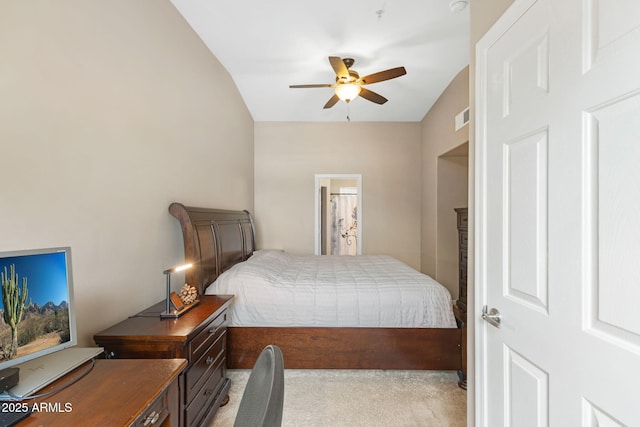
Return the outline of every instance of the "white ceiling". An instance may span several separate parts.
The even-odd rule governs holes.
[[[469,61],[469,7],[460,12],[450,10],[450,0],[327,0],[320,2],[293,0],[260,1],[172,0],[174,5],[230,74],[255,121],[345,121],[349,117],[351,121],[421,121],[438,97],[455,76]],[[290,89],[289,84],[335,83],[335,74],[328,61],[328,56],[350,57],[356,59],[353,68],[362,76],[403,65],[408,74],[395,79],[373,84],[366,87],[389,99],[387,103],[379,105],[358,97],[348,104],[341,101],[330,109],[322,109],[333,93],[332,88]]]

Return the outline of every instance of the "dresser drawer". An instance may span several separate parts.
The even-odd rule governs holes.
[[[206,352],[187,369],[185,376],[185,388],[186,390],[185,401],[188,405],[193,400],[205,383],[207,383],[220,362],[225,359],[226,339],[226,332],[223,332],[213,344]],[[223,372],[218,374],[222,376]]]
[[[468,243],[468,235],[467,231],[461,231],[463,232],[459,232],[459,245],[461,249],[467,249]]]
[[[189,361],[192,362],[199,359],[209,348],[223,333],[226,329],[227,319],[227,312],[226,310],[219,315],[206,325],[204,329],[194,337],[189,344]]]
[[[166,418],[169,416],[170,412],[168,398],[168,392],[166,389],[162,394],[155,399],[151,404],[131,425],[137,427],[145,427],[158,426],[162,425]]]
[[[461,268],[465,268],[466,270],[467,263],[467,259],[468,255],[466,251],[460,251],[459,254],[459,267]]]
[[[187,426],[191,426],[198,425],[203,416],[208,412],[211,405],[214,400],[223,389],[226,380],[224,376],[224,365],[226,361],[225,357],[220,357],[216,363],[212,364],[212,371],[210,375],[205,375],[206,381],[202,387],[196,391],[191,402],[187,404],[185,411],[185,421]]]
[[[464,212],[460,212],[458,216],[457,217],[457,225],[458,229],[462,228],[467,229],[468,225],[468,216],[466,210]]]

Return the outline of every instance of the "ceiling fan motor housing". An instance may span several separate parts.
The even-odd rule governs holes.
[[[345,76],[341,77],[340,76],[336,76],[336,82],[341,83],[351,83],[356,82],[359,78],[359,74],[357,71],[349,69],[348,71],[349,77]]]

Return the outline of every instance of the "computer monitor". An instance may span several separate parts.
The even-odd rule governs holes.
[[[19,397],[26,396],[87,360],[87,356],[81,356],[79,360],[70,360],[77,356],[59,355],[61,351],[75,347],[77,343],[77,335],[71,264],[71,247],[66,247],[0,252],[0,274],[2,281],[0,308],[0,371],[12,367],[20,367],[19,382],[15,388]],[[1,393],[0,400],[16,396]],[[100,349],[96,348],[89,353],[100,354]],[[64,360],[63,367],[56,359]]]

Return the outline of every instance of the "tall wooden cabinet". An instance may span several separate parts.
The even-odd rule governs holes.
[[[456,304],[460,309],[466,313],[467,309],[467,251],[468,229],[468,208],[456,208],[455,210],[457,214],[457,223],[459,247],[459,295]]]
[[[462,354],[461,369],[458,373],[460,379],[458,384],[462,388],[466,390],[467,386],[467,337],[467,252],[468,230],[468,208],[456,208],[459,249],[459,293],[458,298],[454,306],[454,314],[461,328],[461,350]]]

